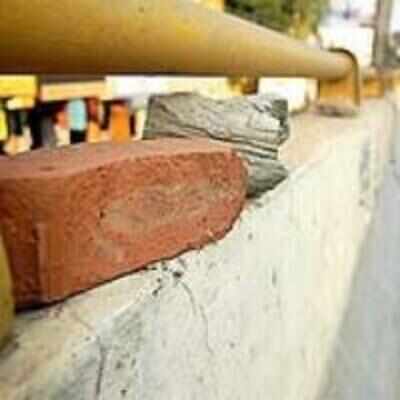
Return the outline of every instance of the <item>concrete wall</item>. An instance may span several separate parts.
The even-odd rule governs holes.
[[[49,309],[19,315],[13,340],[0,356],[0,398],[9,400],[118,399],[143,400],[256,400],[260,399],[287,400],[325,399],[326,390],[340,394],[335,384],[346,383],[335,378],[332,360],[336,358],[337,342],[352,294],[353,280],[358,270],[360,254],[374,213],[378,191],[391,155],[389,150],[394,121],[392,105],[383,101],[367,102],[358,119],[332,119],[310,114],[295,118],[292,138],[282,154],[292,172],[290,179],[276,190],[249,204],[226,239],[200,250],[185,254],[176,259],[158,263],[144,272],[121,279]],[[332,394],[331,399],[366,399],[362,397],[346,397]]]

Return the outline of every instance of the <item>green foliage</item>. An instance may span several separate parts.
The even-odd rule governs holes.
[[[305,36],[316,29],[320,20],[328,5],[328,0],[227,0],[227,6],[230,11],[240,16],[254,21],[267,27],[280,31],[287,32],[300,37]]]

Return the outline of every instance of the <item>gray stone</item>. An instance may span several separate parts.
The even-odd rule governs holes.
[[[289,137],[288,111],[287,100],[270,95],[250,96],[243,96],[225,100],[213,100],[193,93],[180,93],[171,95],[155,96],[150,99],[149,112],[144,134],[145,138],[151,139],[159,137],[201,137],[232,144],[245,161],[248,171],[248,196],[255,196],[272,189],[288,176],[287,170],[278,158],[279,148]]]

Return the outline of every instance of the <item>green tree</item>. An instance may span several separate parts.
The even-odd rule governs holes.
[[[232,12],[242,17],[249,19],[272,29],[288,33],[298,37],[305,37],[310,33],[316,30],[319,22],[328,5],[328,0],[227,0],[227,8]]]

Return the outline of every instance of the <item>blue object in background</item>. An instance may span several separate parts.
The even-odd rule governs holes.
[[[70,127],[71,130],[76,131],[85,131],[87,127],[88,121],[86,106],[84,100],[79,99],[77,100],[73,100],[68,102],[67,109]]]

